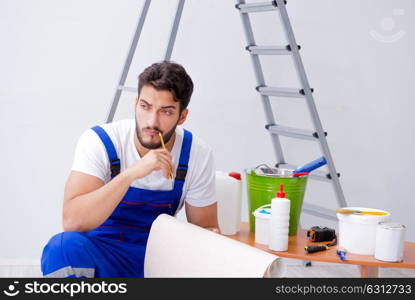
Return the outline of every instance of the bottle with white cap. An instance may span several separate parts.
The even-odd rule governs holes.
[[[269,222],[269,249],[276,251],[288,251],[288,235],[289,227],[290,205],[290,200],[285,198],[286,196],[283,188],[283,184],[280,184],[280,191],[276,194],[276,198],[273,198],[271,204],[271,214]]]

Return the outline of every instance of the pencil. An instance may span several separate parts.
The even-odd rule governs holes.
[[[160,131],[159,134],[160,139],[163,149],[166,149],[164,142],[163,136],[162,135]],[[173,181],[173,173],[171,169],[170,170],[170,176]]]

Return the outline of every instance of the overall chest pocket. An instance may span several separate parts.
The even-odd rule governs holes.
[[[173,206],[172,202],[162,201],[152,201],[144,202],[138,201],[122,200],[114,211],[110,218],[114,220],[117,220],[123,223],[133,224],[146,227],[150,227],[154,220],[161,214],[166,214],[173,215]]]
[[[181,193],[179,193],[175,190],[169,191],[162,191],[144,190],[130,187],[126,194],[120,202],[110,217],[110,222],[114,222],[118,224],[128,224],[147,227],[151,227],[154,220],[161,214],[165,214],[174,215],[176,209],[181,197]]]
[[[153,201],[145,202],[139,202],[124,200],[122,200],[119,204],[117,208],[119,208],[120,212],[127,214],[132,213],[137,216],[141,214],[145,214],[146,216],[154,214],[158,215],[162,213],[172,214],[172,202],[151,202]]]

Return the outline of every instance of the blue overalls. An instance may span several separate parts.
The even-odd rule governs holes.
[[[130,187],[118,205],[108,219],[100,226],[88,232],[67,231],[57,234],[51,238],[43,250],[41,261],[42,274],[47,277],[144,277],[144,260],[147,241],[151,225],[158,215],[165,213],[173,216],[178,208],[187,171],[192,141],[192,134],[184,129],[184,137],[174,184],[173,190],[167,191],[147,190],[134,187]],[[100,126],[91,128],[98,134],[105,146],[111,165],[111,178],[115,177],[120,171],[120,163],[114,146],[109,136]]]

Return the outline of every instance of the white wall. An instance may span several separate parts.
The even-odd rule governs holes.
[[[76,140],[84,129],[104,121],[143,0],[105,1],[0,0],[0,34],[2,42],[0,49],[0,153],[1,161],[0,260],[38,260],[44,245],[54,233],[61,231],[61,214],[64,183],[70,169]],[[288,8],[310,82],[315,91],[316,102],[337,168],[341,173],[341,181],[348,203],[352,205],[385,209],[392,213],[393,219],[408,226],[407,239],[415,241],[413,170],[415,166],[413,157],[414,105],[413,93],[415,69],[414,49],[415,3],[409,0],[383,1],[377,0],[322,1],[289,0]],[[254,90],[255,81],[249,56],[244,49],[245,43],[240,18],[233,1],[208,0],[204,1],[189,0],[186,4],[173,58],[187,68],[195,83],[187,127],[207,141],[215,150],[217,169],[240,171],[263,162],[274,163],[274,156],[268,133],[264,129],[265,120],[259,97]],[[145,66],[162,58],[176,1],[154,0],[128,82],[135,86],[137,76]],[[306,109],[301,100],[273,99],[281,124],[307,128],[311,125]],[[275,13],[254,16],[253,21],[259,44],[286,44]],[[290,59],[286,58],[265,58],[265,73],[270,85],[295,86],[296,80]],[[321,155],[316,145],[306,142],[283,139],[287,160],[300,165]],[[331,186],[325,183],[309,182],[305,201],[332,208],[336,206]],[[132,117],[133,94],[125,94],[115,119]],[[403,30],[405,35],[393,43],[387,43],[370,35],[374,29],[384,37]],[[336,224],[303,214],[302,226]],[[243,207],[243,219],[247,218],[246,201]],[[394,15],[394,9],[402,9],[403,15]]]

